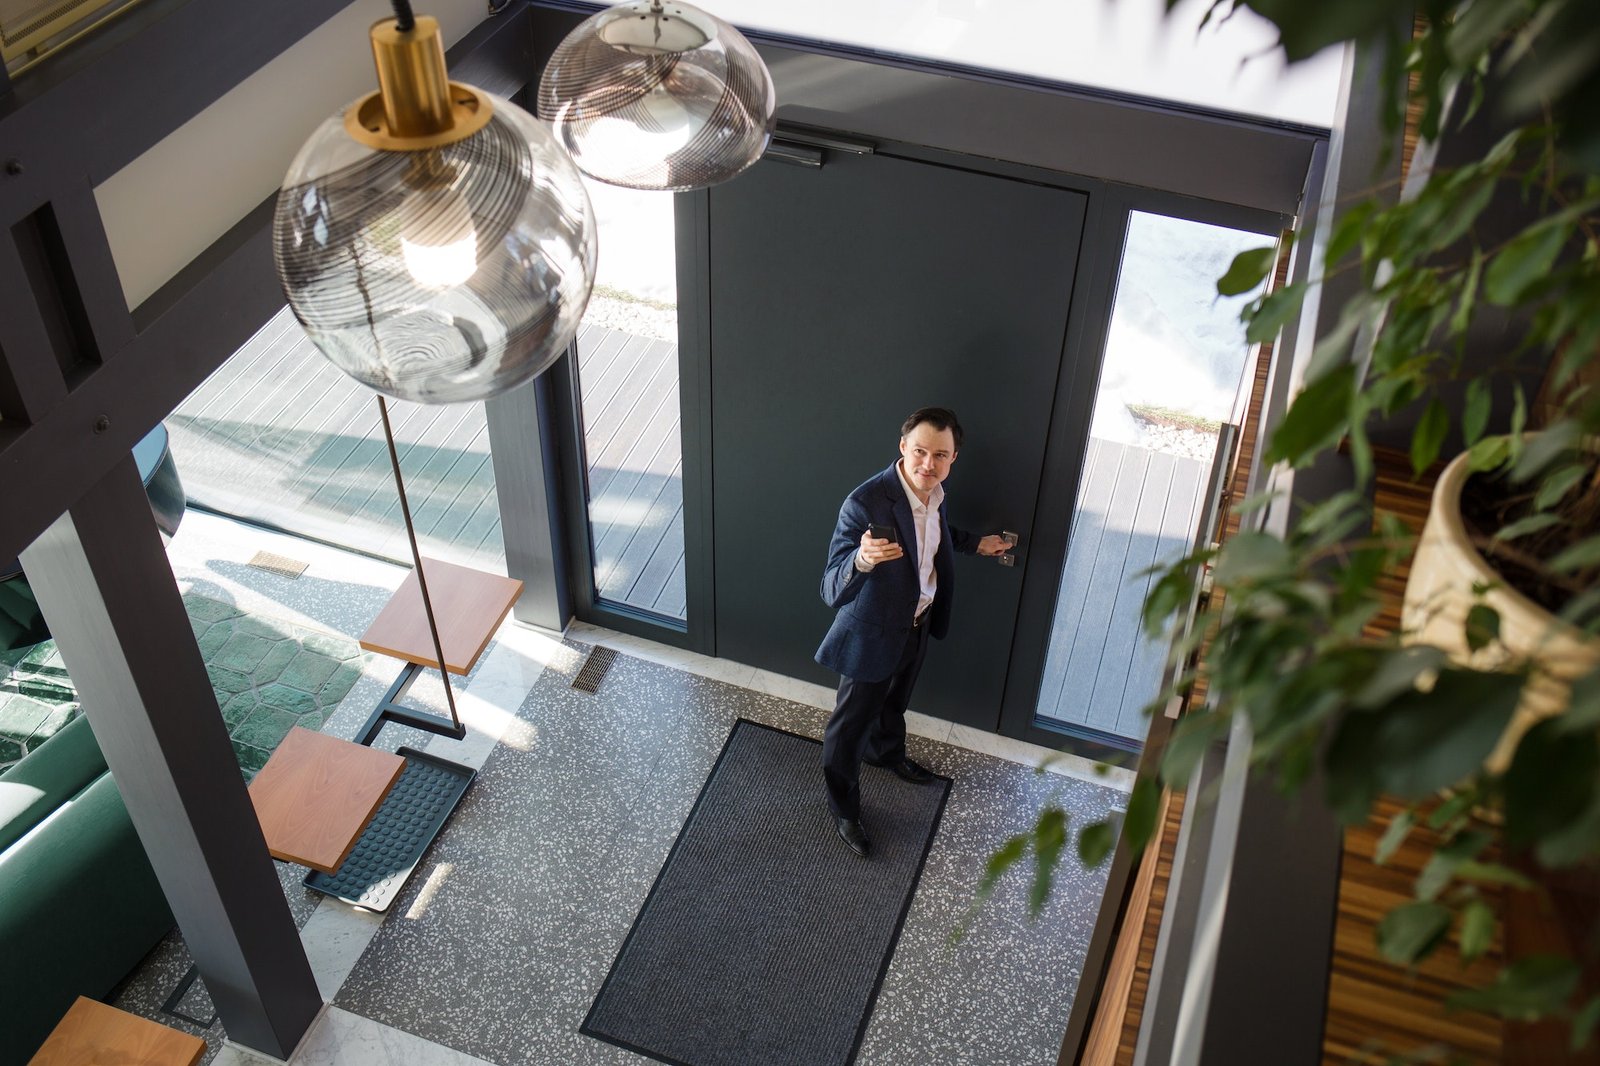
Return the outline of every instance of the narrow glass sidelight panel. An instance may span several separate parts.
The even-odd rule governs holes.
[[[1039,724],[1123,748],[1137,748],[1149,727],[1143,711],[1161,689],[1167,642],[1148,640],[1140,628],[1141,607],[1153,576],[1142,571],[1187,552],[1202,518],[1205,492],[1221,426],[1230,421],[1248,385],[1249,349],[1237,314],[1248,296],[1218,298],[1215,284],[1237,253],[1270,244],[1270,236],[1136,211],[1130,217],[1076,508],[1036,713]]]
[[[595,288],[577,339],[578,377],[585,450],[589,529],[596,601],[623,605],[683,622],[686,610],[674,213],[671,194],[623,189],[585,179],[597,217],[601,250]]]

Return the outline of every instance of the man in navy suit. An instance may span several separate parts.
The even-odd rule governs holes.
[[[821,585],[822,600],[838,612],[815,660],[841,675],[835,710],[824,732],[823,762],[829,807],[842,840],[859,855],[866,856],[871,847],[860,821],[859,771],[861,762],[887,767],[903,779],[920,784],[933,780],[930,772],[906,756],[904,715],[931,636],[943,639],[948,629],[954,590],[953,551],[993,556],[1006,552],[1010,545],[999,535],[979,537],[950,526],[945,517],[943,483],[961,447],[963,432],[952,410],[931,407],[917,410],[902,424],[899,460],[852,491],[841,507]]]

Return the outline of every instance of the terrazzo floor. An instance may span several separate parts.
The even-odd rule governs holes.
[[[736,717],[819,737],[833,693],[820,687],[583,625],[573,625],[564,638],[508,623],[456,693],[470,735],[461,743],[389,727],[379,741],[389,749],[404,742],[480,768],[497,747],[519,774],[479,779],[388,915],[374,915],[303,890],[296,867],[277,867],[327,1006],[290,1061],[298,1066],[501,1062],[602,1063],[647,1061],[623,1049],[579,1035],[577,1029]],[[1041,919],[1025,918],[1026,872],[1004,881],[958,945],[950,935],[966,918],[983,862],[1009,835],[1026,829],[1049,797],[1063,803],[1075,819],[1091,820],[1121,804],[1132,775],[1068,758],[1037,772],[1044,750],[912,713],[912,755],[956,782],[861,1048],[859,1063],[1055,1063],[1105,876],[1065,863]],[[169,551],[182,590],[354,636],[361,632],[405,574],[399,568],[192,512]],[[123,990],[123,1006],[192,1031],[158,1009],[187,965],[176,933]],[[373,656],[323,732],[352,737],[391,679],[398,664]],[[622,651],[597,695],[585,696],[568,687],[587,649],[596,642]],[[543,908],[493,906],[456,889],[511,878]],[[208,1060],[228,1066],[276,1061],[226,1042],[220,1021],[207,1030]],[[305,576],[291,581],[244,565],[260,549],[311,562]],[[412,690],[416,703],[441,705],[437,681]],[[496,824],[525,826],[515,841],[493,831]],[[464,973],[490,957],[488,976]],[[187,1005],[202,1016],[206,1003],[192,995]]]

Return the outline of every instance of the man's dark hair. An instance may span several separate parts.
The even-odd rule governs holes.
[[[936,430],[948,430],[952,433],[955,451],[959,452],[963,442],[963,432],[954,410],[938,407],[925,407],[914,411],[901,426],[901,438],[909,436],[919,424],[928,423]]]

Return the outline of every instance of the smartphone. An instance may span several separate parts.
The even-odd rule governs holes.
[[[872,538],[894,542],[899,542],[895,527],[891,525],[873,523],[868,526],[868,532]]]

